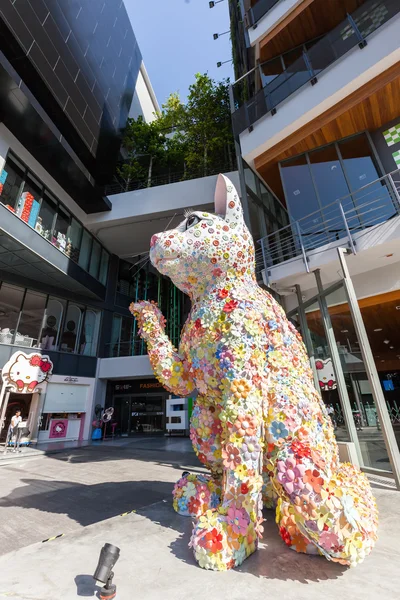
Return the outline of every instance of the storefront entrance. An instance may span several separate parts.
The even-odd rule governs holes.
[[[319,389],[334,423],[338,441],[351,441],[355,444],[361,465],[366,470],[380,473],[393,472],[397,478],[393,465],[397,468],[396,456],[400,447],[400,338],[398,333],[400,325],[400,290],[355,301],[365,330],[366,338],[359,338],[360,330],[354,318],[354,311],[350,303],[345,279],[323,289],[319,274],[315,272],[319,293],[305,302],[301,301],[299,307],[287,314],[293,323],[302,333],[313,366],[315,383]],[[367,365],[365,358],[368,350],[372,359]],[[386,422],[380,422],[382,413]],[[298,300],[302,292],[298,287]],[[378,411],[377,399],[381,405]],[[373,382],[377,385],[373,391]]]
[[[162,433],[165,429],[165,400],[162,396],[149,394],[148,395],[114,396],[114,419],[117,424],[116,429],[116,433],[125,436],[147,433]]]
[[[0,436],[0,442],[4,443],[6,439],[11,419],[15,414],[17,410],[20,410],[21,412],[22,421],[27,422],[29,428],[30,419],[29,419],[32,401],[32,394],[26,394],[10,393],[9,399],[5,415],[5,419],[4,426],[1,431]]]

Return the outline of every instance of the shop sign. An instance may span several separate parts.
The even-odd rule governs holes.
[[[27,354],[23,352],[17,351],[11,357],[2,369],[1,376],[5,384],[13,388],[13,391],[20,393],[35,393],[37,386],[49,380],[52,374],[53,364],[49,356],[36,353]]]
[[[64,382],[73,383],[78,383],[79,381],[80,380],[76,377],[74,377],[68,376],[64,378]]]
[[[141,380],[137,380],[123,381],[113,383],[114,392],[121,394],[130,394],[156,392],[166,392],[165,388],[163,388],[162,384],[155,379],[147,380]]]
[[[49,437],[50,439],[61,438],[65,438],[67,433],[68,421],[68,419],[56,419],[51,421],[50,428]]]

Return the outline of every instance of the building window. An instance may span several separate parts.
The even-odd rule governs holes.
[[[20,311],[22,304],[24,293],[24,289],[3,283],[2,282],[0,289],[0,343],[7,344],[13,344],[19,319]]]
[[[104,285],[106,285],[109,258],[109,254],[94,238],[45,187],[26,166],[9,152],[3,171],[0,174],[0,201],[37,232]]]
[[[364,133],[326,146],[286,161],[280,164],[282,180],[290,215],[293,220],[301,220],[302,233],[313,231],[313,236],[320,234],[319,224],[323,223],[325,231],[339,235],[344,232],[344,224],[337,201],[340,200],[352,227],[365,227],[387,220],[394,212],[393,203],[385,181],[376,181],[381,177],[368,136]]]
[[[0,344],[7,344],[30,348],[39,348],[44,351],[48,350],[82,354],[88,356],[95,356],[97,352],[101,315],[100,311],[74,303],[69,303],[65,300],[4,283],[0,284]]]
[[[25,295],[15,341],[15,345],[30,347],[36,347],[40,346],[40,334],[42,327],[44,313],[46,304],[47,295],[28,290]]]

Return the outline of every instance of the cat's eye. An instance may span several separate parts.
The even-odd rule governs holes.
[[[195,225],[199,223],[201,219],[196,215],[192,215],[188,217],[186,224],[186,230]]]

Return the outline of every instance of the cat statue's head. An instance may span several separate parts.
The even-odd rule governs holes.
[[[214,283],[226,280],[254,280],[254,246],[252,237],[245,223],[241,203],[237,192],[231,181],[223,175],[218,175],[214,201],[215,205],[215,214],[199,211],[191,211],[186,214],[184,220],[176,228],[151,236],[150,260],[160,273],[169,277],[178,288],[192,297],[197,296]]]

